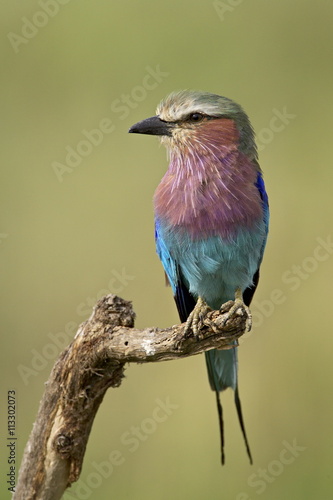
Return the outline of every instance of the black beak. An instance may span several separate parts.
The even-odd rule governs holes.
[[[172,134],[172,129],[175,123],[162,121],[158,116],[153,116],[155,117],[148,118],[139,122],[135,124],[129,129],[129,133],[137,133],[153,135],[164,136],[164,135],[171,136]]]

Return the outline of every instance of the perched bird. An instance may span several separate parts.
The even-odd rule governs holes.
[[[247,116],[240,105],[225,97],[205,92],[187,90],[173,93],[160,102],[155,116],[141,121],[130,128],[129,132],[160,136],[169,153],[169,166],[154,195],[156,249],[172,289],[181,321],[187,321],[187,328],[197,333],[199,320],[208,308],[219,309],[223,303],[234,299],[236,309],[241,303],[248,308],[258,283],[260,267],[267,237],[269,216],[268,201],[261,170],[258,161],[253,129]],[[211,350],[205,353],[210,385],[216,396],[219,417],[221,444],[221,460],[224,464],[224,436],[222,408],[219,393],[229,387],[233,389],[237,412],[248,455],[252,464],[252,459],[244,425],[238,388],[237,346],[228,350]]]

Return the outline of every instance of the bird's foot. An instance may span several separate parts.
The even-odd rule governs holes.
[[[247,315],[246,324],[246,330],[248,333],[251,329],[252,325],[252,315],[248,306],[245,305],[243,299],[241,290],[238,288],[235,293],[235,299],[233,304],[226,315],[224,319],[223,318],[222,326],[224,326],[231,317],[240,309],[245,311]]]
[[[200,331],[200,324],[203,320],[207,313],[210,309],[204,300],[200,297],[199,297],[196,304],[194,308],[188,317],[185,326],[184,334],[187,335],[192,331],[195,336],[200,338],[199,329]]]

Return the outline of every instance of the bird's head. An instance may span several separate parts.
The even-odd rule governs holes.
[[[257,156],[253,129],[247,116],[240,105],[228,98],[206,92],[185,90],[178,92],[173,92],[158,105],[155,116],[144,120],[137,123],[130,128],[129,132],[154,135],[160,136],[163,143],[172,151],[186,152],[195,150],[203,153],[209,151],[216,155],[223,148],[235,148],[247,155],[252,160],[256,160]]]

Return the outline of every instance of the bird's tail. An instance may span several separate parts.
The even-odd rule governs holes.
[[[234,390],[234,399],[239,421],[250,462],[252,465],[252,457],[245,429],[238,388],[237,371],[238,373],[237,347],[226,350],[219,350],[215,349],[205,353],[207,367],[210,385],[216,396],[219,421],[221,446],[221,460],[223,465],[225,461],[224,450],[224,434],[223,411],[220,399],[220,392],[223,391],[229,387]]]

